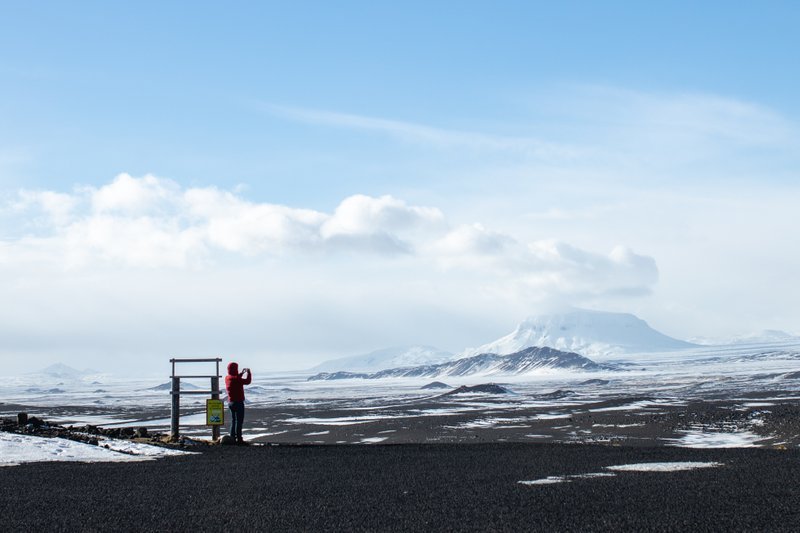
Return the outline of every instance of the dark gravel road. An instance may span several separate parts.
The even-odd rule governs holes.
[[[800,531],[800,452],[748,449],[719,450],[531,444],[407,445],[390,446],[288,446],[214,447],[199,455],[140,463],[90,464],[46,463],[0,468],[0,519],[3,531],[104,530],[187,531],[191,530],[246,531],[557,531],[569,530],[694,531]],[[552,485],[523,486],[516,482],[552,476],[600,472],[608,465],[663,461],[714,461],[724,463],[720,468],[668,473],[620,473],[614,477],[579,479]]]

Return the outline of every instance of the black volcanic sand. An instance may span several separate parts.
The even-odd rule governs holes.
[[[205,447],[202,454],[140,463],[46,463],[0,468],[0,514],[4,531],[192,531],[565,531],[569,530],[682,531],[800,531],[800,452],[756,449],[700,450],[666,447],[621,447],[589,445],[499,443],[464,445],[290,446]],[[721,467],[672,473],[622,472],[613,477],[585,478],[557,484],[526,486],[517,482],[555,476],[604,472],[604,467],[631,462],[708,461],[724,463]]]

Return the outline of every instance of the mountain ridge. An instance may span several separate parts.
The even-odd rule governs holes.
[[[441,376],[504,375],[519,375],[542,369],[565,369],[591,371],[613,369],[607,365],[601,365],[579,354],[572,352],[566,352],[547,347],[529,347],[517,353],[505,355],[487,353],[458,359],[444,363],[382,370],[371,373],[359,373],[343,371],[319,373],[308,378],[309,381],[348,379],[373,379],[407,377],[418,377],[433,378]]]

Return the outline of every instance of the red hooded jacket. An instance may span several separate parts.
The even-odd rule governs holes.
[[[225,378],[225,384],[229,402],[245,401],[244,386],[250,384],[252,379],[252,375],[250,371],[246,372],[247,376],[245,379],[243,376],[245,372],[239,373],[238,369],[238,365],[235,361],[228,364],[228,374]]]

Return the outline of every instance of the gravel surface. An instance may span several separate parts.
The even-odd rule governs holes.
[[[666,447],[624,447],[585,445],[494,443],[490,444],[447,444],[209,447],[202,454],[143,463],[42,463],[0,468],[0,514],[4,531],[129,531],[245,530],[250,531],[535,531],[595,530],[662,531],[800,531],[800,452],[796,450],[734,449],[697,450]],[[612,477],[570,478],[568,482],[525,486],[517,481],[610,471],[603,467],[633,463],[674,461],[720,462],[721,467],[679,472],[618,472]]]

